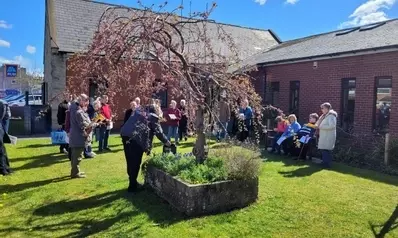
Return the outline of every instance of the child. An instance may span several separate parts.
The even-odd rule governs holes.
[[[319,117],[317,113],[313,113],[309,115],[309,123],[305,124],[297,133],[297,134],[294,139],[293,144],[291,147],[291,154],[295,156],[300,156],[295,158],[295,160],[306,160],[307,153],[310,146],[315,140],[316,125],[315,125]]]
[[[271,149],[270,153],[274,153],[277,151],[279,155],[281,153],[281,149],[280,145],[277,144],[277,142],[282,135],[285,131],[287,127],[287,123],[282,116],[278,116],[277,118],[276,116],[277,126],[274,130],[276,133],[275,137],[274,135],[272,150]]]

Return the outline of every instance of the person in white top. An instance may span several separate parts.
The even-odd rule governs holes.
[[[330,168],[332,160],[332,152],[335,146],[336,139],[337,117],[337,112],[334,111],[330,103],[323,103],[321,106],[322,113],[323,113],[316,124],[319,134],[318,149],[322,151],[322,166],[326,168]]]

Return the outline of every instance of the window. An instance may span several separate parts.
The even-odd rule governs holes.
[[[279,98],[280,86],[280,82],[271,82],[269,85],[268,92],[268,96],[267,101],[272,105],[278,107],[279,105]]]
[[[336,36],[344,35],[350,33],[359,29],[359,27],[355,27],[357,28],[352,28],[343,30],[336,33]]]
[[[352,130],[354,123],[355,102],[356,86],[356,79],[343,79],[342,82],[342,116],[341,125],[344,131],[348,132]]]
[[[108,84],[106,81],[99,81],[98,78],[90,78],[89,85],[89,97],[92,98],[97,99],[95,98],[100,97],[105,94],[109,85]]]
[[[389,126],[391,109],[392,93],[392,81],[391,77],[380,77],[376,79],[376,88],[375,93],[376,91],[375,104],[375,124],[374,122],[375,131],[379,133],[384,133],[388,132]]]
[[[291,81],[290,84],[290,98],[289,109],[289,113],[294,114],[296,114],[297,117],[299,113],[299,99],[300,85],[300,81]]]
[[[360,27],[360,30],[358,31],[362,31],[371,30],[381,26],[385,24],[387,22],[380,22],[382,23],[377,23],[371,24],[364,26]]]

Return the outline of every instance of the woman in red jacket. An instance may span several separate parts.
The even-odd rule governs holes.
[[[179,135],[178,131],[179,123],[179,122],[181,118],[181,113],[179,109],[177,108],[177,104],[175,100],[172,100],[170,106],[170,107],[167,111],[167,124],[169,128],[168,129],[168,140],[171,141],[171,138],[174,137],[176,145],[178,145]]]

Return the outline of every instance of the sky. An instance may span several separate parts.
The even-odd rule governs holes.
[[[263,29],[271,29],[284,41],[320,33],[394,18],[398,18],[398,0],[218,0],[216,8],[209,18],[219,22]],[[1,4],[0,11],[0,64],[9,63],[16,63],[35,73],[43,71],[44,22],[45,10],[45,0],[0,0]],[[165,10],[172,10],[179,6],[183,1],[184,5],[183,15],[187,15],[191,12],[204,11],[207,5],[211,6],[214,1],[208,0],[169,0]],[[105,2],[137,7],[137,0],[99,0]],[[154,4],[158,5],[165,2],[164,0],[141,0],[146,5]],[[68,2],[77,0],[64,0]]]

